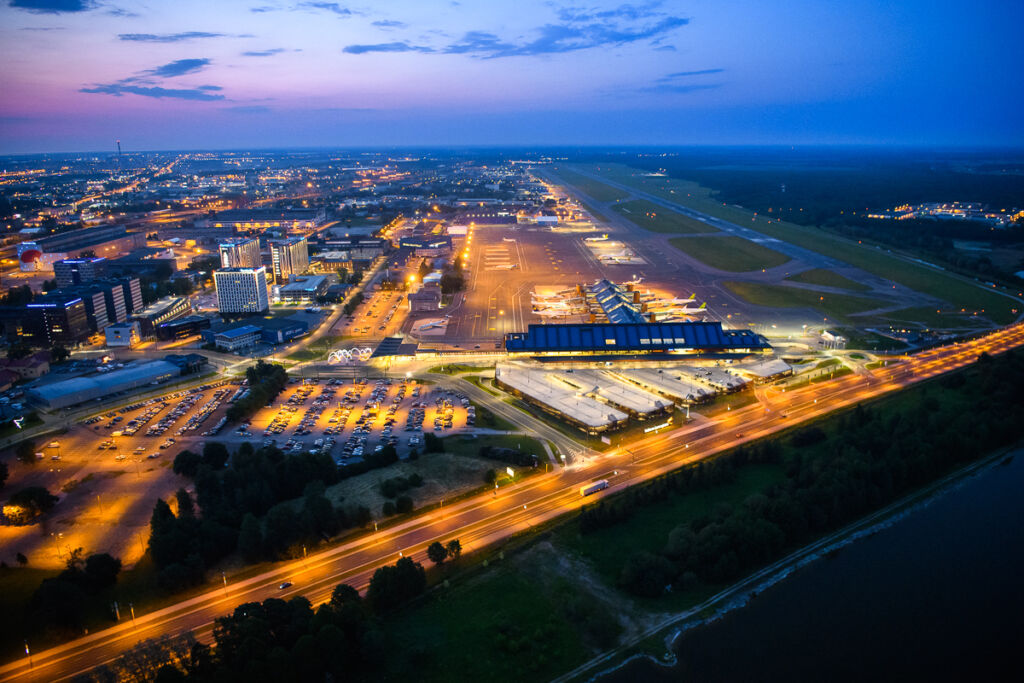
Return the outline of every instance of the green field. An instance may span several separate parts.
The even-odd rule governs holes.
[[[869,291],[870,287],[852,280],[832,271],[825,269],[816,268],[787,277],[786,279],[792,281],[806,284],[838,288],[852,291],[863,292]]]
[[[940,310],[923,307],[915,307],[894,311],[881,316],[882,319],[896,323],[905,322],[914,322],[938,329],[957,329],[983,327],[984,325],[979,320],[971,320],[967,316],[953,312],[944,312]]]
[[[624,558],[638,551],[658,548],[674,527],[706,514],[717,506],[739,504],[749,496],[785,479],[784,466],[772,464],[757,464],[742,468],[738,473],[735,481],[725,485],[685,494],[674,494],[655,505],[639,507],[630,519],[629,523],[612,526],[595,533],[580,535],[575,525],[567,525],[558,531],[561,542],[568,548],[586,557],[602,576],[612,584],[616,582]]]
[[[755,230],[764,234],[836,259],[919,292],[935,296],[970,312],[980,312],[998,324],[1008,324],[1016,319],[1020,304],[992,289],[987,289],[962,278],[895,255],[879,248],[862,245],[823,230],[802,226],[751,212],[741,207],[723,204],[712,197],[712,191],[693,182],[663,177],[646,177],[637,170],[625,166],[603,164],[599,167],[580,166],[587,170],[602,174],[609,179]]]
[[[752,304],[774,308],[813,308],[826,316],[838,318],[878,308],[884,304],[876,300],[853,296],[823,293],[793,287],[736,281],[728,281],[723,283],[732,293]]]
[[[613,209],[640,227],[651,232],[679,234],[694,234],[720,232],[717,228],[670,210],[646,200],[635,200],[628,202],[614,205]]]
[[[710,266],[724,271],[737,272],[745,272],[773,268],[786,263],[790,260],[788,256],[745,239],[734,236],[712,236],[708,237],[696,237],[674,238],[669,240],[672,245],[692,257]]]
[[[559,166],[552,169],[562,180],[575,187],[593,199],[599,202],[609,202],[621,200],[629,196],[628,192],[611,186],[574,171],[570,170],[563,166]]]
[[[560,606],[560,591],[529,579],[510,567],[493,567],[483,575],[450,589],[442,589],[425,604],[398,614],[388,626],[390,656],[385,666],[390,674],[379,680],[408,680],[445,682],[455,680],[548,680],[572,668],[590,656],[578,631],[582,626],[569,619]]]
[[[452,436],[443,438],[445,452],[457,455],[476,457],[479,449],[485,446],[519,449],[528,454],[535,454],[543,463],[547,457],[542,443],[537,439],[529,436],[515,434],[511,435],[482,435],[475,439]],[[496,468],[503,470],[504,466],[498,467],[499,462],[494,460]]]

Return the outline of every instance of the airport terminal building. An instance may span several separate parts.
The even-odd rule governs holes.
[[[561,357],[565,360],[594,360],[594,356],[668,356],[680,354],[697,355],[707,353],[745,354],[767,351],[770,347],[766,339],[750,330],[725,330],[720,322],[677,322],[673,323],[571,324],[530,324],[527,332],[508,333],[504,340],[505,349],[511,357]]]

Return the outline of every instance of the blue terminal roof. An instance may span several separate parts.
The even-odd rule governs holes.
[[[636,351],[664,351],[680,349],[705,350],[718,350],[767,348],[768,344],[761,336],[749,330],[723,330],[721,322],[679,322],[673,323],[581,324],[531,324],[527,332],[511,333],[505,336],[505,347],[507,352],[547,352],[586,351],[607,352]]]
[[[588,288],[611,323],[619,324],[626,323],[641,323],[646,322],[645,317],[637,305],[633,303],[633,292],[611,282],[607,279],[603,279]]]

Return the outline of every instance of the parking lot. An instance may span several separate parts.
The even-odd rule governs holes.
[[[343,317],[336,323],[332,334],[370,338],[379,338],[395,333],[401,326],[405,319],[408,307],[405,301],[405,291],[378,291],[372,293],[368,292],[365,301],[359,306],[351,317]]]
[[[387,445],[394,445],[403,459],[413,447],[422,450],[424,431],[440,436],[475,424],[475,409],[464,395],[423,385],[408,379],[348,380],[332,379],[327,380],[309,380],[289,386],[272,406],[262,410],[247,424],[240,425],[232,434],[232,439],[262,439],[261,445],[277,445],[287,452],[317,451],[331,455],[339,463],[356,462],[367,454],[380,451]]]

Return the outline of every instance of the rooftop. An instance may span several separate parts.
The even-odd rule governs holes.
[[[530,324],[527,332],[509,333],[505,338],[506,351],[514,352],[598,351],[607,352],[638,351],[759,349],[768,347],[767,341],[750,330],[724,330],[720,322],[688,322],[684,323],[565,324]]]

